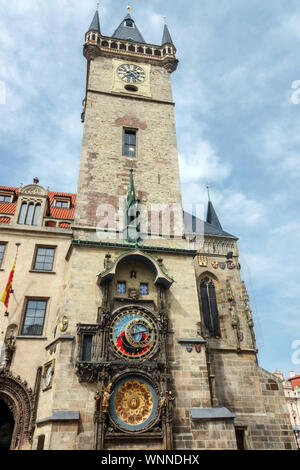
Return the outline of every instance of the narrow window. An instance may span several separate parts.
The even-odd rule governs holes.
[[[45,300],[40,300],[28,299],[26,305],[25,313],[22,331],[22,335],[36,336],[40,336],[42,335],[45,316],[46,311],[47,301]]]
[[[7,243],[0,243],[0,268],[1,268],[3,260],[6,244]]]
[[[201,281],[200,288],[202,308],[204,323],[208,336],[215,337],[220,337],[219,317],[218,312],[215,291],[215,287],[213,282],[210,278],[206,278]]]
[[[34,270],[45,271],[52,271],[54,258],[55,248],[47,247],[37,247],[35,260],[34,265]]]
[[[137,131],[133,130],[124,129],[124,144],[123,155],[130,157],[136,157],[136,137]]]
[[[126,282],[117,282],[117,293],[120,294],[125,294],[126,292]]]
[[[245,431],[244,429],[240,429],[236,428],[235,430],[237,443],[237,450],[245,450]]]
[[[149,295],[149,287],[147,283],[141,283],[140,286],[140,295],[144,296]]]
[[[82,361],[87,362],[91,362],[92,346],[92,340],[93,336],[91,335],[83,335],[82,352]]]
[[[41,205],[39,204],[37,204],[34,209],[33,219],[32,221],[32,225],[37,226],[38,224],[39,217],[41,208]]]
[[[31,202],[28,206],[25,222],[25,225],[30,225],[32,224],[32,220],[34,208],[34,204],[32,203]]]
[[[44,450],[45,436],[46,435],[41,435],[38,437],[37,450]]]
[[[18,222],[18,224],[24,224],[26,210],[27,208],[27,203],[25,202],[23,202],[21,206]]]

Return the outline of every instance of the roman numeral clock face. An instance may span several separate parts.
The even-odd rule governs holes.
[[[136,65],[130,64],[123,64],[117,69],[117,73],[118,75],[124,82],[134,84],[138,84],[144,82],[146,77],[145,71],[140,67]]]

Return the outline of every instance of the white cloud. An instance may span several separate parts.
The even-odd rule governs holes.
[[[181,178],[183,183],[193,183],[201,180],[205,180],[208,182],[219,181],[224,179],[230,175],[230,166],[220,160],[220,159],[216,154],[210,143],[204,140],[200,140],[195,146],[195,150],[188,153],[179,155],[180,169]]]

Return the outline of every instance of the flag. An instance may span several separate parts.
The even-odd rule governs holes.
[[[14,274],[15,266],[15,262],[14,262],[11,269],[7,283],[1,298],[1,302],[5,304],[6,310],[8,307],[9,301],[12,285],[13,278]]]

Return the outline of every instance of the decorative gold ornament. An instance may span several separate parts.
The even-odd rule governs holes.
[[[207,257],[205,256],[198,255],[198,263],[200,267],[207,267]]]
[[[220,264],[216,261],[212,261],[211,263],[213,268],[216,269],[218,269],[219,265]]]
[[[68,328],[68,320],[66,316],[65,315],[59,323],[59,327],[61,332],[65,332]]]
[[[116,413],[120,420],[127,424],[136,425],[144,423],[150,416],[153,409],[153,402],[152,395],[146,384],[137,380],[129,380],[123,384],[117,392],[114,401],[114,405]]]

